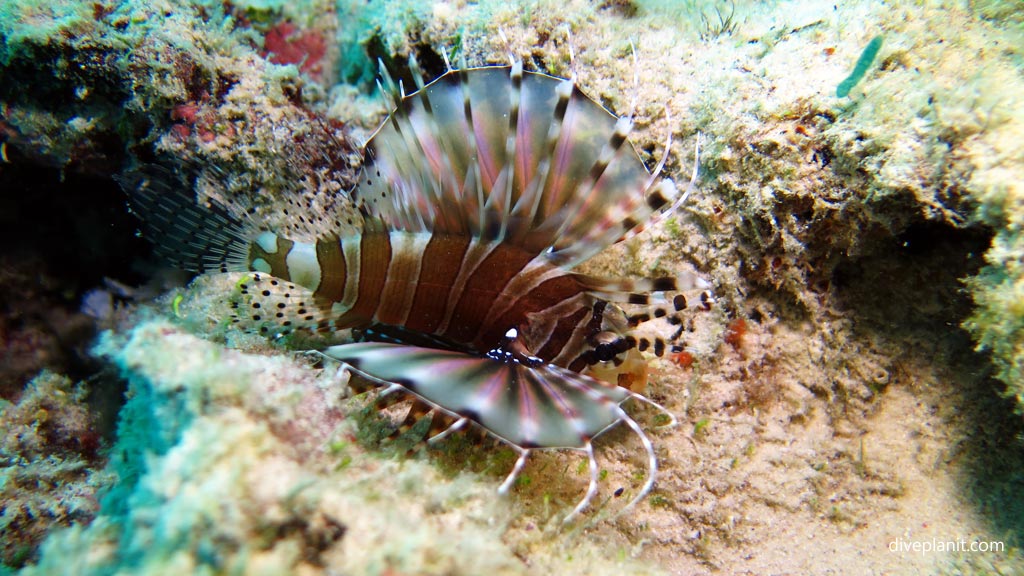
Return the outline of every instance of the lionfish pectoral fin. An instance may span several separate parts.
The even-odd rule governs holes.
[[[130,208],[141,220],[144,235],[151,239],[157,256],[177,268],[197,273],[240,271],[247,269],[249,248],[254,231],[222,206],[212,201],[206,206],[197,204],[191,193],[192,187],[181,174],[156,165],[146,165],[114,178],[128,194]]]
[[[625,423],[639,438],[643,446],[648,457],[648,474],[647,479],[637,494],[633,499],[617,512],[615,516],[619,515],[626,512],[631,509],[648,495],[653,488],[657,479],[658,469],[658,463],[656,454],[653,445],[650,440],[634,419],[630,417],[619,407],[621,421]],[[654,404],[653,402],[638,394],[633,393],[631,396],[648,402]]]
[[[588,442],[585,446],[584,450],[588,459],[589,477],[588,489],[583,498],[577,504],[571,512],[562,520],[563,524],[571,523],[577,515],[587,508],[598,490],[598,480],[599,474],[597,462],[594,454],[592,444]]]
[[[397,385],[455,417],[466,417],[496,437],[514,446],[536,448],[582,448],[587,441],[618,421],[618,404],[629,397],[629,392],[560,367],[547,364],[530,367],[515,361],[507,361],[450,350],[381,342],[359,342],[330,347],[322,351],[324,355],[345,363],[354,371],[383,386]]]
[[[465,417],[460,417],[443,430],[431,436],[427,440],[428,444],[436,444],[451,434],[463,428],[469,421],[469,419]]]
[[[361,342],[330,347],[321,352],[324,356],[343,362],[354,372],[390,391],[404,390],[457,421],[441,437],[471,421],[492,436],[511,446],[519,455],[516,465],[498,490],[503,493],[511,489],[533,449],[572,449],[586,452],[590,461],[591,477],[586,494],[569,515],[569,521],[589,505],[597,491],[597,463],[593,456],[592,439],[622,421],[639,435],[650,460],[648,479],[630,507],[649,492],[655,480],[657,465],[652,445],[642,430],[619,405],[627,399],[641,396],[561,367],[549,364],[527,365],[514,359],[514,355],[491,357],[449,350],[380,342]]]
[[[647,404],[653,407],[669,418],[669,422],[658,426],[658,428],[675,428],[678,424],[678,420],[674,414],[673,414],[667,409],[658,403],[641,394],[636,393],[632,393],[631,397],[639,401]]]

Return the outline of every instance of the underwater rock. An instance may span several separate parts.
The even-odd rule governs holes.
[[[143,322],[127,336],[105,335],[97,350],[119,366],[130,384],[107,474],[118,478],[105,495],[94,522],[54,534],[42,548],[40,561],[21,574],[165,573],[170,568],[189,573],[205,570],[247,573],[318,573],[323,571],[359,574],[386,573],[521,574],[528,570],[503,538],[509,520],[505,500],[495,497],[494,486],[469,474],[441,475],[434,466],[417,459],[396,459],[369,452],[356,441],[352,407],[343,401],[345,378],[334,369],[311,370],[300,357],[254,355],[230,350],[198,338],[163,320]],[[577,567],[603,563],[629,573],[637,568],[630,563],[611,561],[588,545],[574,546]],[[561,557],[542,555],[534,561],[560,571],[568,568]]]
[[[36,556],[36,547],[49,532],[56,528],[89,523],[99,509],[98,492],[115,480],[110,472],[101,470],[104,459],[101,455],[101,434],[86,402],[88,387],[56,374],[44,371],[29,383],[16,405],[0,399],[0,500],[3,504],[0,513],[0,561],[5,565],[19,567]]]

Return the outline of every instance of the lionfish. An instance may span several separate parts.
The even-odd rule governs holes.
[[[662,408],[638,392],[646,382],[646,365],[640,352],[650,349],[661,357],[683,330],[677,313],[687,307],[683,290],[708,288],[696,275],[640,280],[605,280],[572,271],[574,267],[611,245],[633,237],[684,201],[696,180],[696,159],[690,185],[682,192],[661,173],[665,158],[650,173],[628,139],[632,117],[617,117],[581,92],[574,81],[523,70],[522,62],[512,57],[510,65],[454,69],[445,57],[447,72],[425,86],[414,60],[409,61],[419,88],[409,95],[382,70],[384,89],[394,110],[365,144],[362,171],[355,188],[343,194],[360,220],[353,231],[324,230],[314,242],[295,241],[245,222],[217,204],[201,206],[144,175],[129,185],[134,207],[163,255],[191,271],[249,271],[238,284],[235,322],[276,338],[296,330],[327,332],[352,329],[357,341],[319,350],[388,394],[402,391],[419,403],[409,413],[439,418],[448,428],[434,427],[430,443],[471,424],[515,449],[519,457],[498,492],[508,492],[534,449],[572,449],[584,452],[589,460],[589,487],[565,521],[569,522],[588,506],[598,489],[598,468],[592,445],[594,438],[621,422],[637,434],[648,456],[648,479],[624,510],[646,497],[657,479],[657,459],[651,441],[620,405],[632,398]],[[635,337],[632,328],[653,318],[665,318],[680,327],[670,339]],[[629,316],[619,304],[642,307],[644,311]]]

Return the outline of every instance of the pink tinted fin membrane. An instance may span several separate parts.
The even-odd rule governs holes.
[[[623,388],[612,386],[558,366],[542,363],[531,365],[515,360],[502,359],[500,350],[496,356],[478,356],[452,351],[390,343],[365,342],[331,347],[321,351],[325,356],[347,364],[352,371],[390,391],[401,388],[455,421],[452,430],[471,422],[512,447],[519,455],[515,466],[499,489],[500,494],[509,491],[533,449],[571,449],[581,451],[588,457],[589,481],[586,493],[562,522],[570,522],[588,506],[596,494],[599,474],[592,444],[593,438],[619,423],[624,423],[639,436],[648,458],[648,476],[640,490],[624,509],[632,508],[653,489],[657,473],[657,459],[650,441],[639,426],[625,413],[620,404],[630,398],[644,398]],[[451,432],[445,429],[434,441]]]
[[[589,440],[620,421],[618,404],[631,396],[627,390],[609,386],[586,376],[549,364],[530,367],[515,361],[505,362],[484,356],[475,356],[459,352],[388,343],[365,342],[330,347],[323,351],[324,355],[348,364],[355,372],[382,385],[397,384],[431,404],[456,417],[466,417],[503,441],[524,448],[583,448]]]
[[[628,119],[619,119],[579,91],[572,81],[525,71],[519,65],[451,70],[414,93],[403,97],[392,85],[389,93],[397,98],[395,110],[368,141],[365,166],[351,197],[369,217],[381,220],[390,230],[458,234],[503,241],[537,255],[546,250],[563,251],[589,237],[601,241],[596,251],[621,237],[623,216],[643,216],[644,196],[653,178],[627,140],[631,124]],[[565,261],[576,260],[579,254],[565,255]]]

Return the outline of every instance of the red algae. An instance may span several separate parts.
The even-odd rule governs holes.
[[[299,30],[292,22],[284,21],[272,28],[265,34],[264,55],[271,62],[277,64],[297,64],[302,72],[309,74],[318,79],[323,72],[321,62],[326,52],[326,41],[319,32],[312,30]]]

